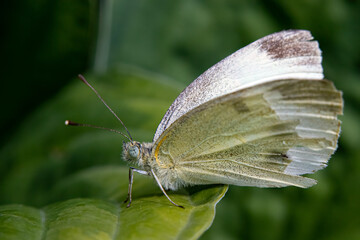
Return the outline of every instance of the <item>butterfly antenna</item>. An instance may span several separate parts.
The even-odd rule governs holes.
[[[85,77],[80,74],[78,76],[80,80],[84,82],[87,86],[91,88],[92,90],[103,103],[108,109],[118,120],[123,126],[125,129],[129,137],[127,137],[130,141],[134,141],[133,140],[130,133],[123,122],[122,121],[117,115],[108,105],[100,95],[95,89],[92,85],[89,84],[85,78]],[[116,130],[99,127],[85,124],[81,124],[77,126],[79,126],[84,125],[82,126],[87,126],[102,129],[104,129],[120,133],[121,132],[116,131]],[[122,134],[123,136],[125,135],[123,134]]]
[[[93,125],[87,124],[78,123],[68,120],[66,120],[65,123],[65,125],[71,126],[75,126],[88,127],[95,128],[99,129],[106,130],[120,134],[126,138],[130,141],[132,141],[127,135],[121,132],[114,129],[107,128]]]

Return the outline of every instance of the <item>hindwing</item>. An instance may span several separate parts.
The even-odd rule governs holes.
[[[168,179],[172,177],[171,181],[164,180],[162,184],[167,188],[175,189],[181,185],[194,184],[206,184],[219,183],[246,186],[271,187],[279,187],[291,185],[302,187],[312,186],[316,181],[299,175],[311,173],[323,168],[327,165],[328,160],[337,148],[337,142],[340,130],[340,122],[337,118],[337,114],[342,114],[343,101],[341,92],[336,89],[329,80],[288,79],[265,83],[238,91],[216,98],[197,107],[180,117],[163,132],[154,145],[152,153],[156,162],[156,171],[160,179]]]

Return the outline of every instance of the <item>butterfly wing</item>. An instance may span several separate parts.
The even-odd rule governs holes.
[[[153,150],[155,171],[165,188],[176,189],[181,185],[223,183],[244,186],[273,187],[292,186],[309,187],[317,182],[299,175],[314,172],[325,167],[329,158],[336,149],[340,128],[340,122],[336,116],[342,113],[343,100],[341,92],[335,89],[332,83],[326,80],[294,79],[287,79],[267,82],[213,99],[191,110],[176,120],[170,127],[165,130],[154,145]]]
[[[286,79],[323,79],[323,72],[321,64],[321,52],[316,41],[311,41],[313,38],[309,31],[301,30],[289,30],[272,34],[258,40],[239,50],[221,61],[206,71],[189,85],[178,97],[170,107],[160,123],[154,136],[153,142],[156,142],[162,133],[173,123],[179,118],[191,110],[211,100],[229,93],[238,91],[242,89],[275,80]]]

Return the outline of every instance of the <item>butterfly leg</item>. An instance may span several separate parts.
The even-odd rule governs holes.
[[[134,171],[144,175],[150,175],[150,173],[146,171],[138,169],[131,167],[129,169],[129,180],[128,195],[125,201],[123,202],[125,203],[129,201],[128,205],[126,206],[129,207],[130,207],[132,200],[132,193],[133,177],[133,173]]]
[[[163,193],[172,204],[176,206],[184,209],[184,207],[173,202],[167,194],[161,184],[159,180],[155,174],[152,168],[151,171],[151,172],[158,185],[162,191]]]

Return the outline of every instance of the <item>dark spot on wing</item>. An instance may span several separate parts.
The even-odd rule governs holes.
[[[281,153],[281,155],[283,162],[288,163],[286,164],[290,164],[292,161],[288,156],[286,153]]]
[[[249,112],[250,110],[247,106],[245,102],[241,99],[238,99],[237,101],[233,103],[233,107],[234,107],[236,111],[240,113]]]
[[[311,57],[320,56],[320,51],[318,47],[318,43],[315,41],[309,41],[313,39],[310,33],[306,31],[285,31],[273,34],[272,34],[264,38],[259,42],[261,50],[266,51],[269,56],[276,59],[280,59],[298,57]],[[307,61],[314,61],[311,58]]]

